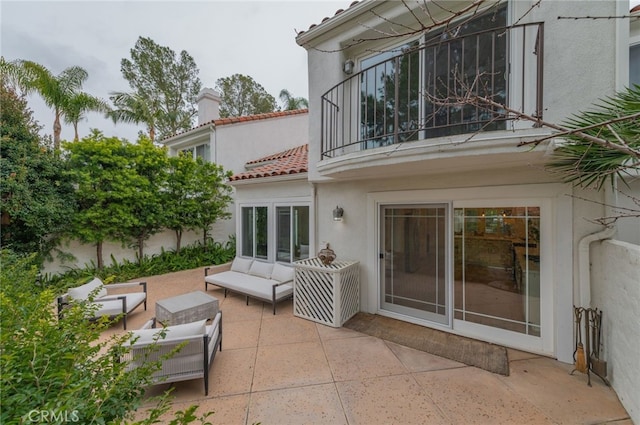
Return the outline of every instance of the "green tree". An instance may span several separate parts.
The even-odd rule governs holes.
[[[65,69],[57,76],[40,64],[30,61],[20,61],[23,71],[27,77],[27,87],[29,91],[36,91],[42,98],[47,106],[54,110],[53,136],[54,149],[60,149],[61,131],[61,119],[66,113],[70,100],[79,93],[82,86],[88,77],[87,71],[80,67],[74,66]]]
[[[308,108],[309,104],[307,99],[302,97],[294,97],[287,89],[282,89],[279,94],[279,98],[283,104],[283,110],[295,110]]]
[[[24,99],[20,97],[2,81],[0,89],[0,174],[2,227],[1,240],[3,247],[9,247],[18,252],[26,253],[37,252],[41,259],[48,255],[67,228],[69,220],[73,215],[75,205],[73,188],[71,182],[65,173],[66,163],[53,152],[39,137],[38,132],[40,128],[33,119]]]
[[[113,103],[114,108],[107,113],[107,117],[111,118],[115,124],[119,122],[138,124],[142,123],[146,125],[148,137],[153,141],[156,135],[157,123],[161,114],[161,109],[150,101],[135,93],[113,92],[110,98]]]
[[[139,37],[133,49],[130,50],[131,59],[121,59],[121,71],[133,91],[130,99],[123,98],[118,105],[118,98],[122,97],[123,93],[114,93],[111,98],[117,109],[123,109],[123,114],[111,114],[112,118],[117,120],[123,117],[135,117],[138,122],[144,122],[150,130],[150,137],[154,140],[156,130],[161,138],[192,127],[192,119],[196,114],[195,100],[201,88],[201,83],[198,77],[198,69],[192,57],[184,49],[177,57],[174,51],[168,47],[159,45],[149,38]],[[145,102],[150,110],[143,113],[141,102]],[[126,111],[136,113],[132,115],[127,115]]]
[[[77,188],[76,197],[78,204],[78,212],[73,216],[71,236],[84,243],[96,245],[97,268],[103,268],[103,242],[108,241],[127,242],[127,236],[123,229],[133,226],[134,217],[130,208],[131,198],[137,197],[141,179],[135,168],[131,166],[127,140],[105,137],[95,129],[90,135],[77,142],[64,144],[69,153],[70,176]]]
[[[83,92],[76,93],[68,99],[68,103],[64,109],[64,120],[65,122],[73,125],[74,131],[74,141],[79,141],[78,124],[84,118],[86,113],[92,111],[107,113],[110,109],[107,103],[103,100]]]
[[[127,197],[124,205],[131,217],[128,225],[121,227],[128,238],[133,241],[133,246],[137,248],[139,262],[144,258],[144,243],[148,238],[162,230],[165,220],[165,207],[162,194],[165,189],[167,175],[168,159],[165,147],[155,146],[151,140],[142,135],[136,144],[130,144],[126,146],[127,155],[130,161],[130,167],[136,174],[136,184],[132,196]]]
[[[20,60],[8,61],[2,56],[0,56],[0,73],[1,83],[6,87],[10,89],[21,98],[25,96],[28,91],[28,76],[23,68]]]
[[[249,76],[239,74],[235,74],[229,77],[221,78],[216,81],[216,88],[221,93],[220,117],[233,117],[272,112],[276,110],[277,106],[275,98],[266,92],[266,90]]]
[[[204,242],[206,243],[208,229],[217,219],[230,217],[226,210],[230,200],[230,187],[224,183],[230,174],[223,171],[222,167],[204,161],[199,157],[196,161],[190,156],[181,154],[177,156],[169,158],[169,169],[166,186],[162,194],[165,199],[163,203],[165,207],[165,226],[175,232],[176,238],[176,251],[180,252],[182,235],[187,230],[203,229],[204,233]]]
[[[208,232],[213,224],[220,219],[225,219],[230,217],[227,207],[232,200],[231,193],[231,188],[226,182],[232,175],[231,171],[225,172],[222,167],[213,163],[202,162],[200,158],[195,179],[195,185],[204,189],[195,196],[200,206],[195,223],[197,228],[203,231],[203,243],[206,245],[208,237]]]
[[[196,220],[200,206],[197,199],[197,195],[202,189],[196,185],[195,175],[196,175],[197,164],[193,157],[180,152],[177,156],[169,158],[169,165],[165,190],[162,194],[164,199],[165,211],[165,226],[174,232],[176,237],[176,251],[180,253],[182,236],[185,231],[195,229],[197,225]]]

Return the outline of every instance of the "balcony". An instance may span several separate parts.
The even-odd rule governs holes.
[[[535,23],[491,29],[455,37],[445,30],[425,42],[404,45],[400,54],[367,67],[332,88],[321,97],[321,152],[323,160],[395,144],[466,134],[517,128],[516,116],[496,104],[505,105],[509,108],[542,119],[543,67],[543,23]],[[464,100],[478,97],[489,99],[495,104]]]

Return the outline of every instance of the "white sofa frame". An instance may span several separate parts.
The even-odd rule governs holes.
[[[139,342],[133,341],[128,352],[121,357],[119,361],[130,362],[129,368],[135,368],[135,362],[149,362],[161,361],[161,368],[152,375],[152,385],[203,378],[205,395],[208,395],[209,387],[209,371],[218,350],[222,351],[222,313],[220,310],[210,324],[206,326],[204,334],[171,338],[169,334],[165,339],[160,338],[151,342]],[[181,361],[183,357],[202,354],[202,362],[192,367],[184,366],[188,363]],[[139,329],[153,329],[156,325],[155,316]],[[178,346],[182,347],[168,359],[167,354],[172,353]],[[159,333],[162,328],[158,328]]]
[[[127,330],[127,315],[137,308],[139,305],[143,304],[145,312],[147,309],[147,282],[143,281],[138,282],[105,284],[104,287],[108,292],[111,290],[126,288],[141,288],[145,295],[144,299],[133,305],[127,303],[127,298],[126,294],[117,294],[94,298],[91,302],[92,304],[108,301],[120,300],[122,304],[121,312],[117,314],[108,316],[110,320],[112,320],[121,315],[123,319],[123,329]],[[68,292],[57,297],[57,303],[58,319],[62,318],[65,309],[70,308],[71,299]],[[95,321],[101,317],[93,317],[88,320]]]

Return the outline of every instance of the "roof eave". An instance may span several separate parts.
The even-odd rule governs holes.
[[[246,179],[235,180],[231,180],[226,183],[232,186],[240,186],[253,184],[270,183],[284,182],[296,180],[308,180],[308,171],[295,173],[272,176],[255,177]]]
[[[296,43],[304,48],[311,43],[311,41],[324,34],[331,31],[354,17],[359,15],[373,4],[376,0],[361,0],[360,2],[350,7],[338,14],[303,32],[296,37]]]
[[[207,133],[215,129],[215,124],[213,120],[208,123],[206,123],[181,133],[173,135],[159,141],[159,143],[166,145],[170,145],[174,143],[179,142],[185,141],[185,139],[192,139],[202,135],[199,133]]]

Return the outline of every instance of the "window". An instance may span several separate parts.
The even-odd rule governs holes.
[[[309,257],[309,206],[278,206],[276,209],[276,238],[277,242],[276,261],[285,262],[292,262]]]
[[[495,327],[534,336],[540,336],[541,323],[540,306],[540,239],[541,223],[540,208],[531,206],[516,207],[466,208],[456,208],[454,212],[454,233],[455,318],[461,320]]]
[[[306,205],[278,205],[271,203],[267,205],[251,206],[242,206],[240,214],[240,232],[239,239],[241,256],[255,258],[270,261],[284,262],[288,263],[309,257],[309,249],[311,241],[310,232],[310,207]]]
[[[268,260],[268,207],[243,207],[241,215],[242,225],[242,248],[241,253],[244,256]]]
[[[372,148],[400,142],[487,130],[505,129],[505,120],[496,120],[497,114],[492,111],[472,105],[441,105],[436,101],[462,96],[469,90],[478,95],[491,98],[502,105],[507,101],[507,37],[503,29],[507,22],[507,9],[506,4],[495,10],[470,20],[453,29],[429,33],[426,39],[405,44],[395,49],[361,60],[360,93],[360,131],[361,149]]]
[[[640,85],[640,44],[637,44],[630,47],[629,55],[630,53],[629,62],[630,66],[629,73],[629,87],[633,87],[634,83]]]
[[[204,162],[209,162],[210,156],[209,151],[210,153],[210,148],[208,143],[206,144],[202,144],[195,147],[195,158],[202,158]]]
[[[189,156],[192,156],[194,160],[198,158],[202,158],[206,162],[210,162],[210,147],[208,143],[204,143],[206,144],[202,144],[184,149],[179,151]]]

